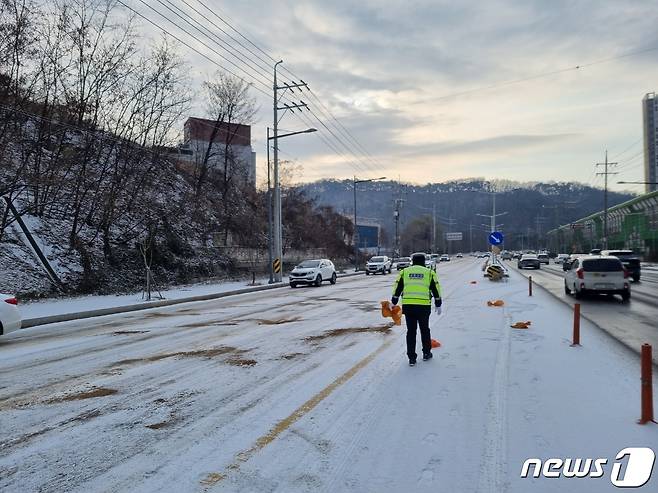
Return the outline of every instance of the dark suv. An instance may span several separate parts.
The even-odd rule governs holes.
[[[640,258],[631,250],[605,250],[600,253],[605,256],[613,256],[620,259],[624,267],[635,282],[639,282],[641,275],[641,271]]]

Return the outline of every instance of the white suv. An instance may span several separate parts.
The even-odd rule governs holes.
[[[384,274],[392,272],[392,262],[390,258],[386,256],[374,256],[367,262],[365,271],[366,275],[380,273]]]
[[[301,284],[320,286],[323,281],[328,281],[335,285],[337,277],[334,265],[329,259],[315,259],[313,260],[305,260],[295,267],[289,274],[289,285],[293,288]]]
[[[628,279],[628,273],[621,262],[616,256],[587,256],[574,259],[565,275],[564,286],[566,294],[574,294],[577,299],[588,293],[605,294],[619,294],[624,301],[629,301],[631,294]]]
[[[22,324],[22,318],[17,307],[17,301],[15,297],[10,295],[0,293],[0,335],[6,334],[13,331],[20,329]]]

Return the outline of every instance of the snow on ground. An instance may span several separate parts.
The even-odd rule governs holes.
[[[479,262],[465,259],[438,267],[444,288],[445,314],[432,320],[434,337],[443,342],[431,361],[409,368],[404,352],[404,330],[389,326],[379,315],[379,300],[388,299],[394,275],[343,279],[334,286],[277,290],[30,329],[0,339],[0,417],[3,432],[0,442],[0,491],[66,491],[411,492],[597,492],[615,491],[607,475],[598,479],[520,479],[521,466],[527,458],[608,458],[611,464],[618,451],[626,447],[658,446],[658,426],[639,426],[639,357],[584,320],[580,348],[570,347],[572,312],[541,289],[528,298],[526,281],[513,271],[508,282],[496,284],[482,278]],[[510,329],[511,322],[532,320],[529,330]],[[486,307],[486,300],[504,299],[503,308]],[[658,483],[655,476],[641,491],[655,491]]]
[[[94,295],[47,299],[22,303],[19,308],[24,319],[79,312],[107,308],[138,304],[144,302],[142,292],[122,295]],[[176,299],[230,291],[252,286],[251,281],[241,280],[237,281],[226,281],[206,283],[177,287],[160,291],[164,299]],[[256,285],[263,285],[268,283],[268,278],[256,278]],[[158,301],[158,292],[153,291],[151,300]]]

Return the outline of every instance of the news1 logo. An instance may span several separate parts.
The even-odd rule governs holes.
[[[521,478],[527,478],[532,467],[532,477],[558,478],[562,476],[566,478],[600,478],[606,474],[606,467],[609,463],[609,459],[603,458],[592,459],[588,458],[584,459],[580,458],[550,458],[543,461],[537,458],[532,458],[525,461],[521,470]],[[650,448],[641,448],[625,448],[617,454],[610,473],[610,480],[613,485],[620,488],[638,488],[644,485],[650,480],[655,462],[655,452]]]

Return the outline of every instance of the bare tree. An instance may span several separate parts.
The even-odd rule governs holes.
[[[214,184],[219,193],[221,208],[220,213],[225,241],[232,226],[231,211],[239,187],[247,176],[247,163],[244,156],[237,155],[235,143],[239,134],[239,125],[247,125],[252,123],[256,112],[255,100],[249,95],[249,84],[243,80],[218,72],[213,79],[205,82],[204,87],[207,100],[207,113],[214,123],[210,130],[208,142],[202,152],[202,157],[196,166],[195,173],[197,198],[201,197],[204,186],[208,180],[210,171],[215,171],[217,175]]]

